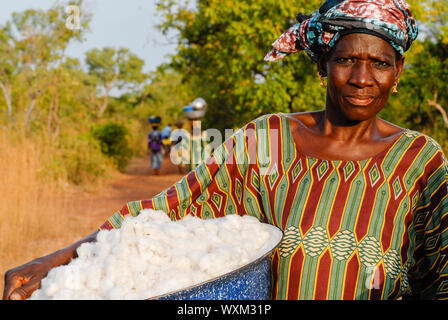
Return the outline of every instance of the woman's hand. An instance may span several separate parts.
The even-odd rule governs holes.
[[[97,230],[91,234],[63,249],[57,251],[51,254],[31,261],[21,266],[8,270],[5,274],[5,283],[3,295],[3,300],[24,300],[30,297],[34,291],[40,288],[41,281],[52,268],[66,264],[68,264],[73,258],[77,257],[77,249],[82,243],[96,241]]]
[[[21,266],[8,270],[5,274],[5,286],[3,294],[3,300],[24,300],[30,297],[34,291],[40,288],[41,281],[47,274],[49,270],[53,268],[52,264],[48,263],[45,258],[39,258]]]

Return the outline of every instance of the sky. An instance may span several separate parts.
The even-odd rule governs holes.
[[[154,27],[160,21],[156,14],[155,0],[84,0],[86,9],[93,15],[90,24],[90,30],[85,35],[85,41],[81,43],[74,42],[67,48],[67,55],[84,61],[84,53],[92,48],[115,47],[125,47],[145,61],[144,71],[154,71],[162,62],[168,62],[167,55],[175,53],[176,45]],[[30,8],[48,10],[57,0],[0,0],[0,25],[11,19],[12,12],[19,12]],[[67,1],[58,1],[63,4]]]

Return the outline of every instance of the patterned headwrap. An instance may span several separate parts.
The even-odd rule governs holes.
[[[314,12],[309,16],[299,14],[296,18],[298,22],[279,37],[273,44],[273,49],[265,56],[265,61],[275,61],[281,59],[290,54],[303,50],[308,54],[313,61],[317,62],[322,54],[331,50],[339,39],[343,36],[350,33],[366,33],[380,37],[389,43],[401,55],[408,50],[412,43],[417,38],[418,30],[415,20],[410,11],[409,6],[405,0],[326,0],[319,10]]]

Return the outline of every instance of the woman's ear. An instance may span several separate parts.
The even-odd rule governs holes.
[[[401,78],[400,77],[402,73],[404,66],[405,57],[403,56],[402,56],[397,60],[396,61],[396,78],[397,80]]]

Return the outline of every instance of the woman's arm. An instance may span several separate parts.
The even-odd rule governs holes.
[[[413,253],[414,263],[408,270],[408,278],[411,290],[407,295],[406,299],[443,300],[448,300],[448,187],[447,183],[448,179],[448,168],[446,159],[441,150],[436,156],[439,161],[439,165],[437,169],[431,173],[425,186],[414,214],[413,225],[413,232],[416,245]]]
[[[72,244],[62,249],[48,255],[33,260],[21,266],[8,270],[5,274],[5,283],[3,297],[4,300],[24,300],[31,296],[34,291],[40,288],[41,281],[52,268],[66,264],[68,264],[72,259],[77,257],[77,248],[83,243],[96,241],[97,230],[91,234]]]

